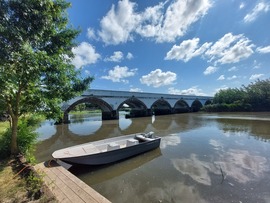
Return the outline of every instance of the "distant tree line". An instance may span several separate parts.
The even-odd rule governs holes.
[[[270,79],[265,80],[258,80],[252,83],[247,86],[243,86],[240,88],[232,88],[221,90],[215,94],[213,100],[212,104],[206,105],[201,109],[208,112],[232,112],[255,111],[270,111]]]

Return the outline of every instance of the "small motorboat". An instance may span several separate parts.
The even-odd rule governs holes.
[[[112,163],[121,160],[152,150],[159,147],[161,138],[154,135],[153,131],[148,133],[141,133],[122,136],[91,142],[70,147],[61,149],[56,151],[52,154],[53,158],[58,159],[64,162],[71,164],[95,165],[99,165]]]

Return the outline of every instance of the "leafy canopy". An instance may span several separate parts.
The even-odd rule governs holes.
[[[74,97],[76,93],[86,89],[93,78],[78,79],[79,73],[70,62],[73,56],[72,49],[75,45],[73,41],[79,32],[68,25],[68,18],[65,10],[71,5],[62,0],[0,0],[0,100],[2,107],[9,110],[10,114],[21,115],[28,112],[39,111],[45,112],[48,117],[53,117],[59,114],[59,103]]]

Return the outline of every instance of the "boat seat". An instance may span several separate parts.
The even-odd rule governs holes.
[[[116,149],[120,149],[120,145],[116,143],[111,143],[107,145],[107,151],[116,150]]]
[[[82,149],[83,149],[85,153],[89,154],[93,154],[101,152],[100,151],[97,147],[91,144],[92,145],[87,145],[82,147]]]
[[[128,140],[127,141],[126,145],[127,147],[135,145],[139,143],[138,140],[134,139],[130,139]]]

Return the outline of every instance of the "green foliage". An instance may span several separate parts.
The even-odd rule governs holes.
[[[1,109],[7,111],[11,117],[12,121],[12,130],[11,143],[12,153],[18,153],[17,138],[17,127],[19,117],[24,114],[36,112],[42,112],[49,118],[57,118],[61,117],[60,103],[70,99],[78,94],[88,88],[90,83],[94,79],[91,77],[84,78],[79,78],[80,72],[70,63],[73,56],[72,49],[75,45],[74,40],[80,31],[72,28],[68,23],[66,9],[71,5],[63,0],[0,0],[0,103]]]
[[[39,123],[39,120],[34,117],[30,117],[28,118],[24,118],[19,121],[18,128],[18,145],[20,152],[22,152],[25,156],[28,162],[34,162],[33,152],[34,148],[34,145],[36,141],[38,134],[34,131]],[[0,158],[5,158],[11,155],[10,147],[11,143],[11,136],[12,132],[10,128],[8,128],[3,134],[0,138]]]
[[[270,80],[268,79],[266,80],[258,80],[254,83],[249,84],[246,88],[244,85],[241,89],[236,88],[232,88],[221,90],[217,93],[215,95],[213,100],[213,104],[204,106],[202,110],[210,112],[223,112],[246,111],[270,111]]]
[[[32,172],[30,172],[29,176],[27,178],[27,190],[28,190],[30,194],[28,195],[33,196],[38,195],[38,199],[41,194],[40,190],[41,190],[43,183],[43,182],[42,178],[38,176]]]

